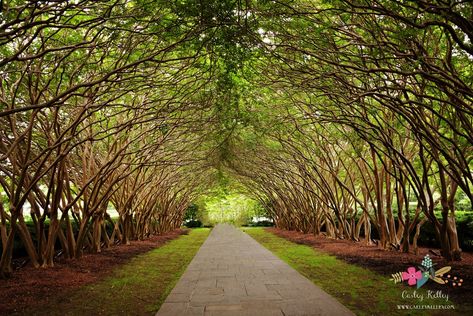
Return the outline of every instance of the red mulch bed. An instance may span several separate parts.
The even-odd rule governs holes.
[[[55,263],[55,267],[44,269],[36,269],[30,266],[26,266],[15,272],[11,278],[7,280],[0,280],[0,315],[8,315],[12,313],[20,313],[27,308],[36,306],[40,306],[49,301],[49,299],[63,293],[97,281],[107,276],[114,268],[127,262],[132,258],[140,254],[150,251],[179,236],[188,232],[185,230],[177,229],[177,230],[158,236],[153,236],[146,240],[142,241],[131,241],[130,245],[124,245],[114,246],[108,249],[104,249],[101,253],[93,254],[86,254],[79,259],[69,259],[59,258]]]
[[[404,253],[397,251],[383,250],[374,245],[365,245],[361,242],[355,242],[347,240],[340,240],[332,239],[322,236],[315,236],[311,234],[305,234],[294,231],[288,231],[275,228],[267,228],[268,231],[293,242],[308,245],[325,252],[333,255],[349,263],[361,266],[377,272],[390,278],[391,274],[398,272],[404,271],[410,266],[419,266],[425,254],[429,254],[436,267],[452,266],[451,275],[460,277],[464,281],[461,288],[444,285],[440,285],[433,282],[428,282],[424,287],[433,291],[441,290],[445,293],[448,293],[453,302],[457,303],[462,311],[468,310],[473,312],[473,254],[464,252],[462,255],[462,261],[454,262],[449,262],[433,254],[430,250],[439,253],[438,249],[420,248],[417,255],[412,253]]]

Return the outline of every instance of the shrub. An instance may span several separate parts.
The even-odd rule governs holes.
[[[202,222],[199,220],[192,220],[185,222],[185,224],[184,225],[189,228],[195,228],[202,227]]]
[[[260,220],[262,221],[258,221],[254,223],[251,223],[250,226],[257,227],[270,227],[274,226],[274,223],[272,221],[266,220]]]

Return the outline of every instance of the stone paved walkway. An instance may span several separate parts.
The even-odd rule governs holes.
[[[278,258],[246,234],[228,224],[220,224],[215,227],[187,269],[158,312],[156,316],[203,315],[216,315],[220,316],[235,315],[275,316],[310,315],[354,315],[348,309]]]

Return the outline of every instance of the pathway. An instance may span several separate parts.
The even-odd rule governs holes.
[[[277,316],[308,315],[353,315],[348,309],[278,258],[246,234],[228,224],[220,224],[215,227],[177,284],[161,307],[156,316],[203,315],[216,315],[220,316],[233,315]]]

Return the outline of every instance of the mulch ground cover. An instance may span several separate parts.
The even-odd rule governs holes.
[[[16,271],[10,279],[0,281],[0,315],[8,315],[14,313],[19,313],[23,310],[36,306],[44,306],[50,299],[67,293],[82,286],[93,283],[107,276],[114,268],[127,262],[133,257],[156,248],[173,239],[188,232],[185,230],[179,229],[159,236],[153,236],[146,240],[140,241],[131,241],[129,245],[120,245],[105,249],[101,253],[91,254],[85,254],[79,259],[70,259],[58,258],[53,268],[37,269],[27,265]]]
[[[440,290],[445,293],[448,293],[450,299],[454,302],[469,310],[473,308],[473,254],[464,252],[461,261],[449,262],[434,254],[439,253],[439,249],[423,248],[418,248],[418,254],[410,253],[403,253],[398,251],[381,249],[375,245],[366,245],[361,242],[357,242],[346,240],[339,240],[328,238],[324,236],[315,236],[311,234],[304,234],[299,232],[282,230],[275,228],[267,228],[268,231],[295,243],[308,245],[322,251],[333,255],[349,263],[358,265],[386,276],[390,278],[391,274],[398,272],[406,271],[408,267],[413,266],[417,267],[421,262],[425,255],[429,254],[436,267],[451,266],[452,269],[450,273],[452,277],[456,276],[464,280],[461,287],[449,285],[441,285],[434,282],[428,282],[425,286],[427,289],[435,291]]]

